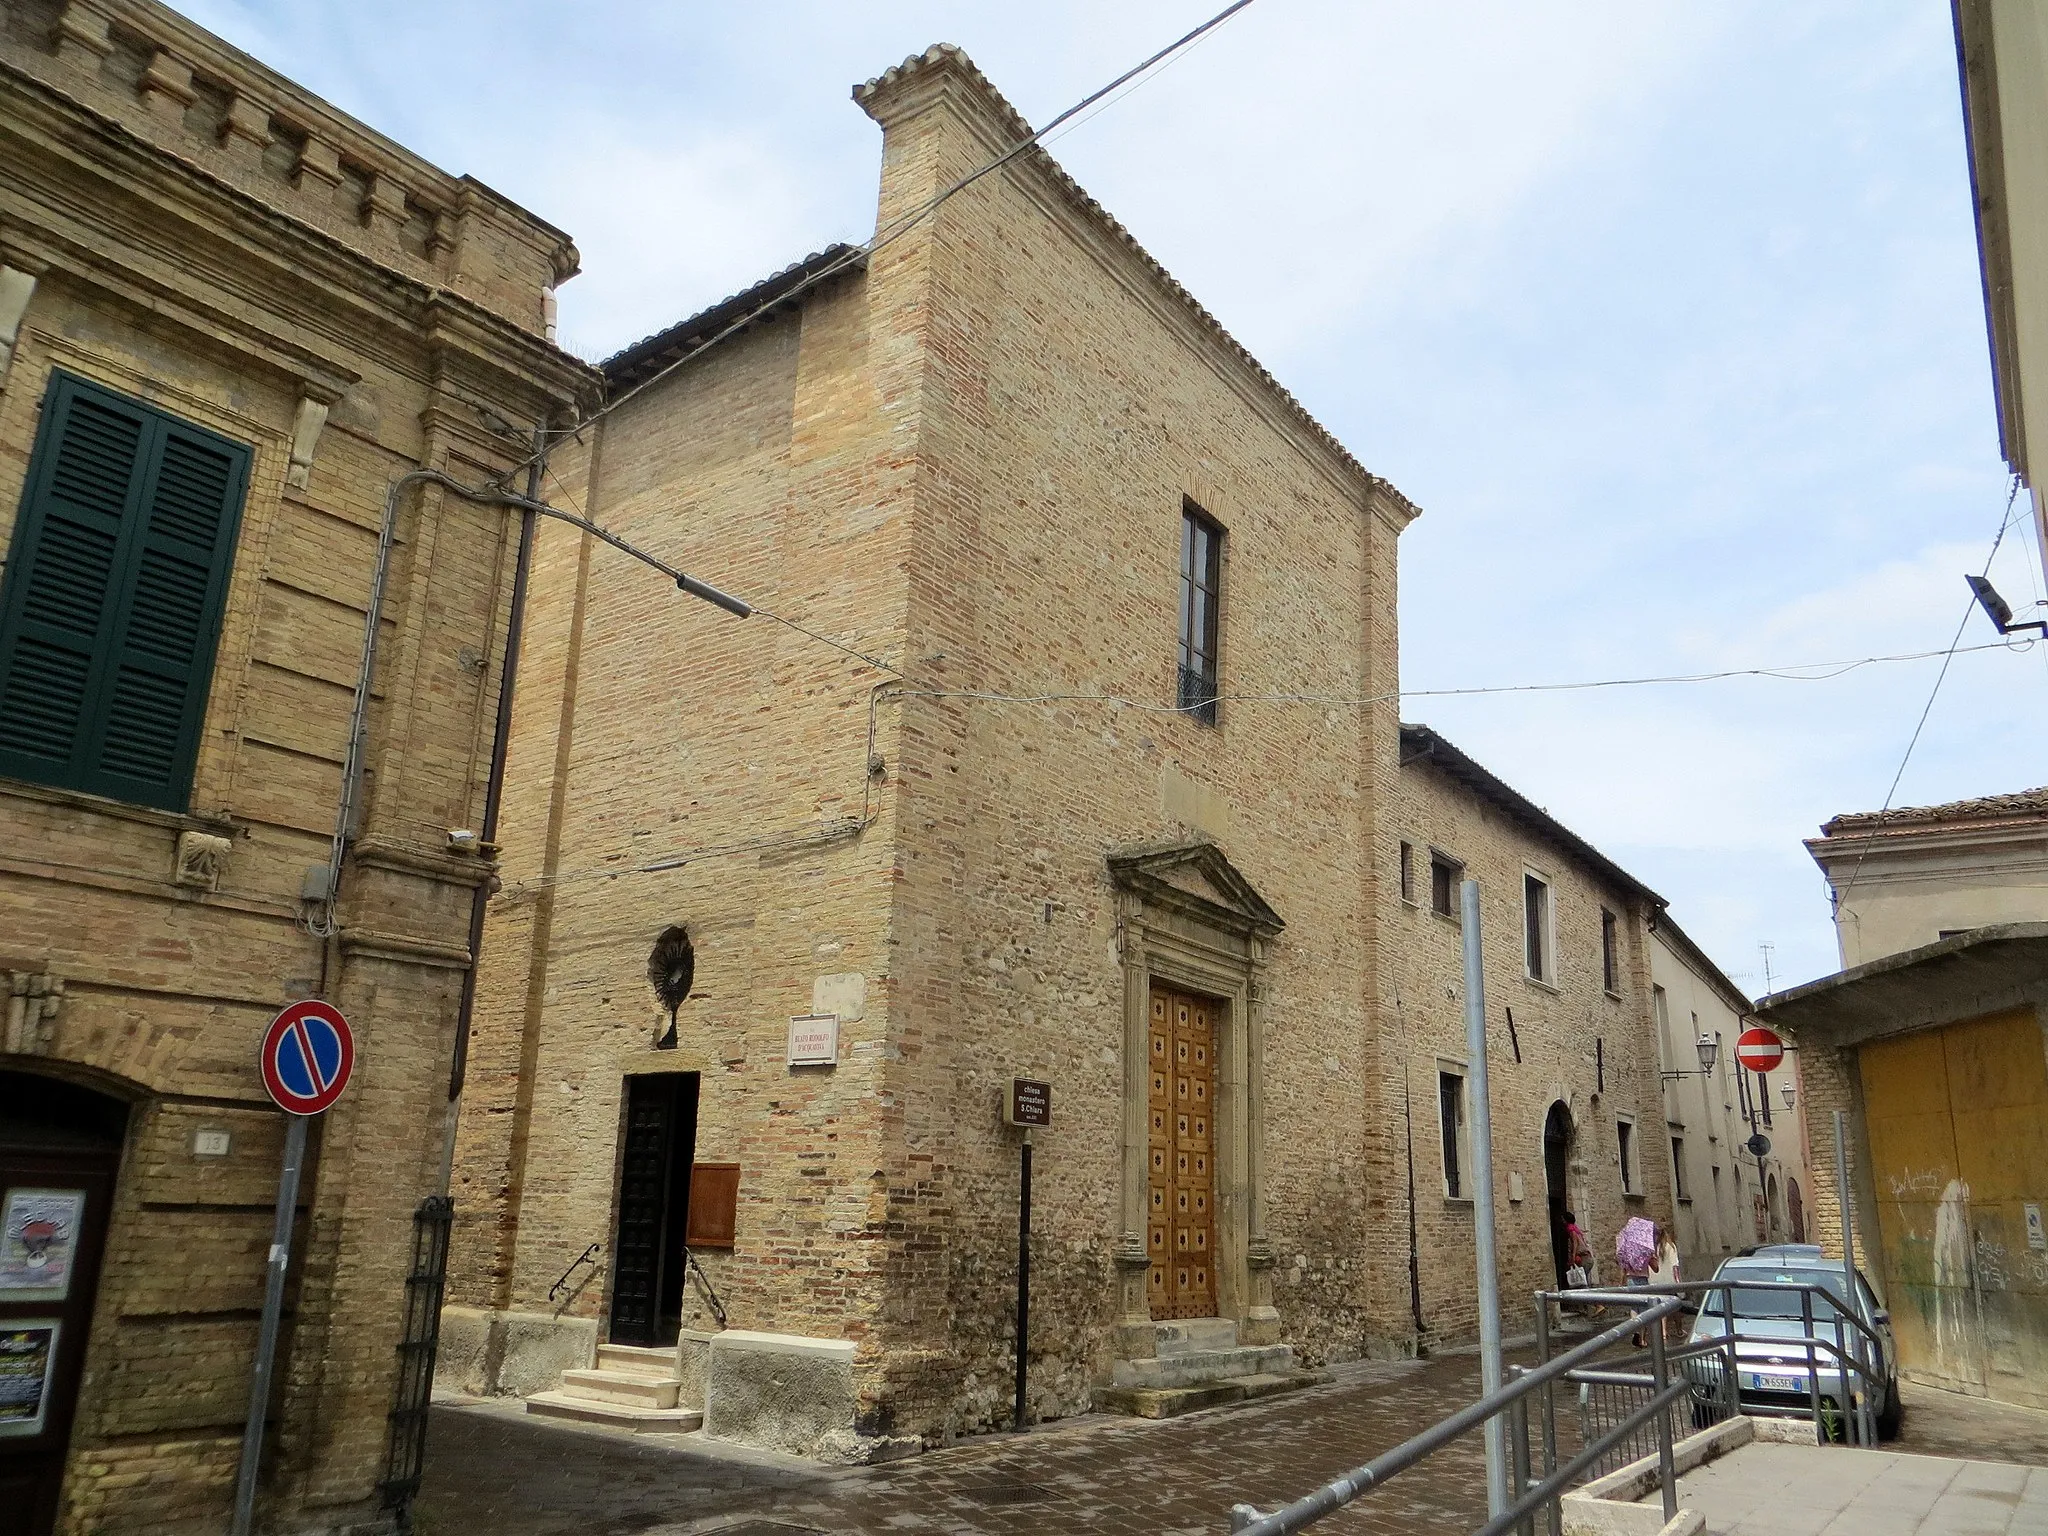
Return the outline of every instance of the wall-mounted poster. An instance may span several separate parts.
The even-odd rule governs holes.
[[[32,1436],[42,1431],[46,1417],[59,1328],[56,1318],[30,1321],[12,1321],[0,1326],[0,1437]]]
[[[0,1211],[0,1302],[63,1301],[70,1285],[86,1197],[83,1190],[17,1188],[9,1190]]]

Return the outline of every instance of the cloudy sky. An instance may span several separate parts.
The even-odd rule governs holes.
[[[2004,513],[1948,7],[1920,0],[1686,5],[1645,0],[1261,0],[1139,89],[1056,137],[1051,151],[1340,437],[1425,509],[1403,541],[1403,679],[1414,690],[1699,672],[1945,649]],[[847,89],[934,40],[961,43],[1029,118],[1041,123],[1208,14],[1219,0],[711,4],[708,0],[409,0],[178,0],[204,23],[449,169],[473,174],[577,235],[586,271],[562,292],[564,342],[594,358],[824,245],[871,233],[879,136]],[[1830,814],[1883,804],[1940,662],[1872,665],[1830,681],[1734,680],[1683,686],[1414,699],[1406,705],[1645,879],[1741,986],[1762,991],[1761,942],[1780,986],[1836,966],[1824,885],[1799,843]],[[1899,787],[1901,805],[2013,790],[2048,781],[2048,648],[1957,655]],[[2043,596],[2026,522],[2007,535],[1992,574],[2017,609]],[[1964,643],[1996,638],[1978,617]]]

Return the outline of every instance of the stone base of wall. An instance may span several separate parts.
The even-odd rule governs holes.
[[[449,1305],[443,1308],[435,1374],[435,1388],[478,1396],[524,1396],[558,1387],[563,1370],[587,1368],[592,1362],[598,1340],[595,1320]]]
[[[711,1438],[837,1464],[862,1464],[892,1459],[921,1450],[923,1442],[913,1437],[865,1435],[856,1428],[858,1406],[854,1375],[855,1345],[850,1341],[730,1329],[711,1336],[705,1356],[705,1434]]]

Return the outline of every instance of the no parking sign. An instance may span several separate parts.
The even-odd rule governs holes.
[[[266,1089],[279,1107],[296,1116],[311,1116],[325,1111],[340,1097],[351,1076],[355,1056],[352,1032],[341,1012],[325,1001],[311,998],[288,1005],[271,1021],[259,1057]]]

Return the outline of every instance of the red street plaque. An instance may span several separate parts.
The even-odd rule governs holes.
[[[1768,1072],[1782,1063],[1784,1048],[1781,1039],[1770,1029],[1758,1025],[1743,1031],[1737,1041],[1736,1054],[1739,1064],[1746,1070],[1762,1073]]]
[[[275,1017],[265,1034],[259,1060],[266,1089],[279,1107],[294,1115],[309,1116],[323,1112],[338,1099],[350,1080],[355,1055],[352,1033],[341,1012],[323,1000],[310,999],[290,1004]]]

